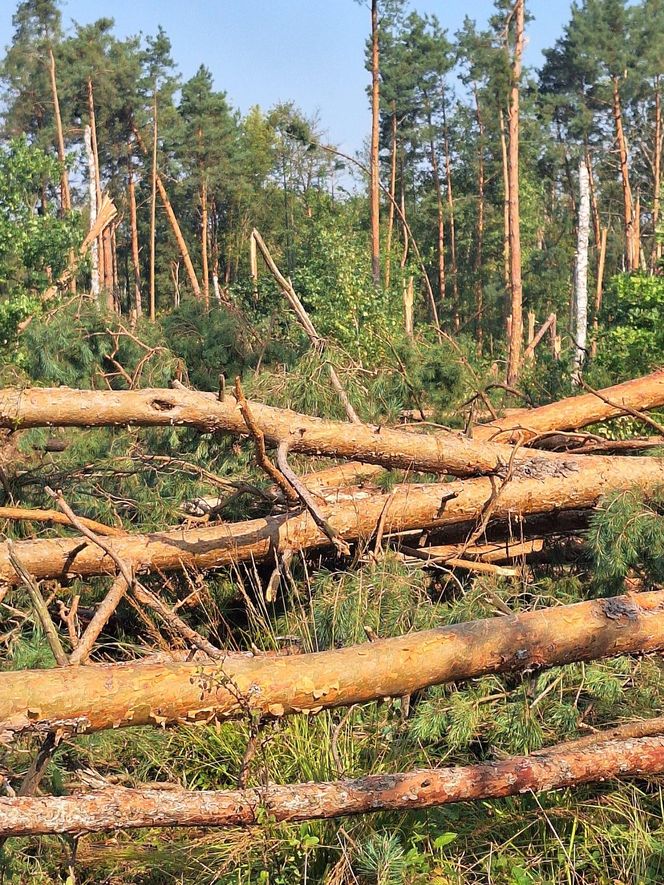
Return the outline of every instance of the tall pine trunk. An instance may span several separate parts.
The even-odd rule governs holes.
[[[484,127],[476,84],[474,84],[475,109],[479,135],[478,140],[478,205],[474,270],[475,282],[475,301],[477,342],[478,352],[482,354],[483,344],[483,328],[484,294],[482,275],[483,264],[485,194],[484,147]]]
[[[208,194],[207,179],[205,174],[203,174],[201,186],[201,248],[203,279],[203,293],[205,306],[208,310],[210,301],[209,294],[208,242]]]
[[[133,171],[131,146],[129,146],[127,157],[128,171],[128,196],[130,219],[130,230],[132,262],[134,273],[134,307],[138,318],[142,315],[142,300],[140,266],[140,257],[137,221],[137,212],[135,186]]]
[[[638,244],[635,244],[634,217],[632,195],[629,174],[629,164],[627,144],[622,121],[622,107],[617,76],[612,77],[612,103],[618,150],[623,196],[623,221],[625,233],[626,249],[626,267],[627,271],[635,270],[639,264]]]
[[[458,282],[458,269],[457,262],[454,205],[449,138],[444,100],[443,102],[443,136],[445,159],[446,188],[448,208],[449,225],[450,260],[454,306],[454,325],[457,332],[460,326],[460,308]]]
[[[430,160],[436,198],[437,216],[437,247],[439,290],[439,295],[441,304],[445,302],[446,292],[445,245],[444,232],[444,219],[442,189],[438,161],[435,146],[431,112],[428,99],[426,99],[427,120],[429,132],[429,140]]]
[[[155,275],[156,253],[156,205],[157,183],[158,176],[157,167],[158,126],[157,109],[157,92],[155,83],[153,107],[153,129],[152,152],[151,183],[151,209],[150,232],[150,293],[149,312],[150,320],[154,321],[156,317],[156,298]]]
[[[378,286],[381,280],[380,259],[380,210],[379,187],[379,123],[380,101],[379,74],[379,42],[378,19],[378,0],[371,0],[372,75],[372,120],[371,143],[370,172],[370,196],[372,269],[373,283]]]
[[[522,356],[523,320],[523,298],[521,264],[520,217],[519,198],[519,100],[524,38],[525,0],[516,0],[514,9],[515,21],[515,42],[511,68],[511,84],[508,114],[508,140],[509,222],[511,312],[511,329],[509,343],[507,374],[507,383],[512,386],[518,381]]]

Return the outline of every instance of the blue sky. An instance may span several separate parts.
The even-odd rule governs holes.
[[[62,0],[64,25],[74,20],[85,24],[105,15],[114,17],[118,36],[154,32],[161,23],[173,43],[173,55],[184,77],[190,77],[202,62],[213,72],[216,87],[226,91],[232,104],[244,112],[255,103],[266,109],[281,100],[292,100],[309,115],[317,112],[331,140],[350,152],[360,148],[368,132],[369,121],[364,64],[364,44],[369,26],[369,8],[352,0],[111,0]],[[526,62],[538,66],[542,49],[553,44],[569,16],[570,0],[530,0],[528,7],[534,19],[528,26]],[[413,0],[412,7],[423,13],[435,13],[452,35],[467,14],[483,26],[493,9],[493,0]],[[0,45],[4,47],[12,40],[11,20],[16,0],[0,0]]]

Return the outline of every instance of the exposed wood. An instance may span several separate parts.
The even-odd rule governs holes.
[[[142,299],[141,286],[140,257],[137,216],[136,195],[133,168],[133,161],[131,149],[129,147],[127,156],[128,176],[128,198],[130,218],[131,253],[134,275],[134,307],[137,317],[142,316]]]
[[[183,261],[194,296],[200,301],[201,295],[201,289],[193,265],[188,248],[162,179],[160,174],[157,170],[156,181],[157,189]],[[143,154],[147,157],[147,147],[138,129],[134,125],[133,132],[139,147]]]
[[[593,338],[591,348],[591,354],[593,358],[597,355],[597,343],[599,320],[599,315],[601,310],[603,293],[603,282],[607,243],[608,233],[608,227],[603,227],[601,233],[601,239],[596,278],[595,303],[594,307],[593,328]]]
[[[129,585],[123,575],[118,575],[114,580],[107,594],[99,605],[94,615],[69,658],[69,664],[73,665],[85,663],[89,657],[99,636],[129,589]]]
[[[630,653],[639,654],[664,649],[664,590],[594,600],[497,618],[489,618],[323,652],[279,657],[229,655],[217,663],[185,662],[135,662],[119,664],[97,664],[59,669],[0,672],[0,735],[7,741],[22,733],[59,727],[84,732],[135,725],[161,725],[260,714],[271,717],[304,711],[363,703],[384,697],[399,697],[429,686],[475,678],[494,673],[517,672]]]
[[[60,177],[61,197],[61,209],[63,214],[71,211],[71,199],[68,176],[68,172],[66,166],[66,157],[63,130],[57,86],[55,58],[52,48],[49,45],[49,73],[55,120],[58,157],[61,167]]]
[[[619,88],[619,78],[615,73],[612,77],[612,106],[616,133],[623,197],[623,222],[625,234],[625,246],[626,268],[628,272],[637,269],[639,261],[638,248],[634,241],[634,215],[632,194],[629,173],[629,163],[627,143],[622,120],[622,103]]]
[[[208,188],[206,175],[203,173],[200,196],[201,206],[201,258],[203,275],[203,291],[204,301],[207,309],[209,306],[209,277],[208,254]]]
[[[475,279],[474,288],[476,301],[475,305],[477,321],[476,322],[478,351],[481,355],[483,348],[484,320],[484,296],[483,269],[485,210],[485,177],[484,154],[484,125],[478,95],[477,83],[473,83],[473,91],[475,102],[475,110],[479,136],[478,141],[478,201],[476,231],[476,241],[474,263],[474,271]]]
[[[664,485],[664,459],[579,456],[555,463],[545,459],[512,470],[512,478],[506,483],[491,477],[441,484],[402,485],[394,489],[385,527],[385,535],[417,529],[445,527],[475,522],[481,513],[484,520],[519,519],[539,514],[556,513],[558,520],[566,510],[579,511],[595,507],[602,497],[613,492],[639,487],[647,492]],[[97,539],[97,544],[86,544],[83,538],[36,539],[16,542],[16,548],[27,569],[38,578],[116,573],[115,561],[97,545],[101,542],[135,572],[218,567],[245,560],[273,559],[275,551],[317,549],[329,546],[329,541],[308,512],[186,529],[182,527],[148,534],[133,534],[118,538]],[[362,499],[361,505],[352,500],[321,508],[322,515],[347,543],[370,538],[375,532],[385,505],[385,495],[375,494]],[[0,580],[12,582],[14,578],[5,543],[0,545]]]
[[[532,359],[535,350],[537,346],[556,322],[556,313],[551,313],[547,319],[542,325],[536,334],[531,337],[523,355],[524,361]]]
[[[97,201],[96,172],[92,142],[92,128],[86,124],[84,131],[84,140],[86,152],[88,171],[88,189],[89,199],[90,231],[94,230],[97,217]],[[90,290],[93,297],[98,300],[101,289],[99,275],[99,242],[96,236],[90,246],[91,256],[91,285]]]
[[[662,255],[662,244],[657,235],[659,226],[661,199],[662,155],[664,147],[664,132],[661,95],[662,81],[662,75],[658,74],[655,79],[654,120],[653,151],[653,196],[652,217],[653,239],[651,254],[651,272],[654,272]]]
[[[391,278],[391,259],[395,212],[396,196],[397,156],[398,150],[396,101],[392,101],[390,123],[391,139],[390,162],[390,174],[388,208],[388,219],[385,254],[385,288],[389,290]]]

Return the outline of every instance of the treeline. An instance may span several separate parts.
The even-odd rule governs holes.
[[[5,178],[23,180],[18,194],[5,199],[4,219],[13,230],[20,203],[29,235],[4,250],[1,286],[5,297],[21,305],[8,312],[19,320],[37,308],[24,292],[42,290],[60,275],[108,193],[118,212],[96,241],[77,278],[112,310],[156,315],[193,296],[204,304],[245,303],[266,317],[275,312],[275,302],[259,291],[251,230],[258,228],[323,330],[365,357],[380,328],[392,329],[433,322],[447,332],[472,336],[480,353],[508,359],[508,379],[514,381],[535,326],[555,312],[558,333],[583,342],[573,283],[585,181],[590,212],[589,313],[597,330],[605,283],[620,273],[655,274],[661,258],[660,213],[664,7],[662,0],[587,0],[574,8],[561,38],[547,51],[541,71],[523,68],[522,55],[530,21],[527,6],[497,0],[495,13],[484,30],[470,19],[453,35],[434,17],[413,12],[404,0],[373,0],[366,66],[373,71],[374,134],[369,156],[345,157],[329,144],[319,124],[289,103],[240,115],[204,66],[183,83],[166,33],[118,39],[110,17],[65,29],[57,0],[22,0],[14,16],[14,37],[2,63]],[[352,171],[368,189],[351,193],[344,187]],[[44,152],[26,151],[17,138]]]

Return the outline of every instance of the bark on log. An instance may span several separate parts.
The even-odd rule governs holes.
[[[616,406],[621,405],[641,411],[664,406],[664,368],[645,376],[597,392],[617,405],[610,405],[594,394],[574,396],[531,410],[522,410],[505,418],[472,428],[475,440],[491,440],[504,442],[513,440],[530,441],[540,433],[551,430],[574,430],[625,414]]]
[[[0,673],[0,739],[7,741],[24,732],[63,729],[82,733],[127,726],[219,719],[245,715],[249,710],[271,717],[406,695],[425,687],[497,673],[537,669],[622,654],[651,652],[664,648],[664,590],[577,603],[509,616],[479,620],[349,647],[291,657],[265,658],[233,655],[208,665],[198,662],[99,664],[52,670],[31,670]]]
[[[58,797],[0,798],[0,837],[90,832],[158,826],[243,826],[259,824],[266,816],[277,821],[295,822],[385,811],[407,811],[456,803],[500,798],[534,792],[542,792],[612,779],[658,775],[664,771],[664,737],[658,735],[620,740],[605,740],[589,746],[581,742],[549,747],[545,752],[463,767],[416,770],[404,773],[372,775],[333,782],[267,786],[231,791],[189,791],[108,787],[92,793]]]
[[[646,458],[623,459],[599,456],[581,456],[553,462],[543,459],[514,473],[512,479],[503,485],[494,477],[446,483],[403,485],[394,489],[385,515],[386,495],[380,494],[319,509],[340,537],[347,542],[371,538],[383,516],[385,535],[417,529],[443,527],[473,521],[490,510],[491,519],[516,519],[530,515],[593,508],[604,495],[638,486],[648,491],[664,485],[664,459]],[[139,572],[218,567],[251,559],[273,558],[275,551],[317,549],[330,545],[329,538],[321,531],[309,513],[303,512],[217,525],[192,528],[179,527],[168,531],[107,538],[108,544],[129,569]],[[81,537],[15,541],[16,552],[28,571],[39,579],[116,573],[116,563],[96,545]],[[16,581],[5,544],[0,544],[0,581],[11,583]]]
[[[416,469],[465,477],[504,472],[514,453],[509,445],[483,441],[500,433],[501,423],[475,428],[482,439],[471,439],[449,432],[425,434],[371,425],[325,420],[251,402],[251,413],[256,425],[270,444],[277,445],[284,439],[290,452],[361,460],[391,468]],[[224,431],[246,435],[247,427],[235,397],[227,395],[222,402],[216,395],[180,389],[152,389],[120,391],[85,391],[66,388],[34,388],[25,390],[7,389],[0,393],[0,426],[13,429],[43,426],[192,426],[204,432]],[[573,398],[502,420],[508,428],[527,426],[528,432],[579,426],[588,420],[600,420],[602,415],[616,414],[618,410],[591,394],[586,397]],[[624,385],[609,389],[614,402],[645,401],[649,405],[664,404],[664,375],[664,370],[642,390],[637,381],[638,396]],[[529,449],[516,454],[519,461],[555,459],[557,455]],[[575,400],[585,400],[580,409]]]

